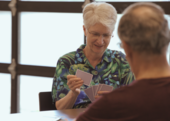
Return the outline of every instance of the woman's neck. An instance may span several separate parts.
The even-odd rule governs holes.
[[[98,54],[88,51],[89,50],[85,47],[83,50],[83,52],[86,57],[92,66],[95,68],[97,64],[101,62],[103,54]]]

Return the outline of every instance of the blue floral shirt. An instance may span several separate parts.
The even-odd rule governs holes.
[[[90,85],[93,86],[91,85],[105,84],[110,85],[114,87],[113,89],[115,89],[121,86],[122,85],[126,85],[132,82],[134,79],[133,73],[132,73],[123,53],[119,51],[112,50],[106,49],[101,61],[95,68],[90,64],[88,60],[85,56],[83,52],[83,48],[84,49],[86,45],[82,45],[76,50],[78,51],[71,52],[63,56],[58,60],[57,64],[53,81],[52,90],[52,94],[53,102],[60,100],[62,98],[67,95],[67,94],[70,90],[67,84],[67,76],[68,74],[75,75],[77,69],[93,74],[93,77]],[[84,91],[88,86],[84,85],[82,85],[80,94],[78,96],[73,108],[84,108],[90,103],[90,99],[87,96]]]

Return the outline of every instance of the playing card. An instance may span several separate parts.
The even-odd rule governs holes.
[[[100,85],[96,85],[92,86],[93,88],[93,92],[94,96],[96,96],[98,87]]]
[[[99,92],[103,84],[99,84],[97,89],[96,92],[96,96],[98,94],[98,90]]]
[[[85,72],[81,70],[77,69],[76,74],[76,76],[80,78],[84,81],[84,85],[85,85],[89,86],[93,76],[92,74]]]
[[[92,92],[94,98],[94,88],[93,87],[95,86],[90,86],[92,87]]]
[[[112,91],[113,90],[113,86],[108,85],[104,84],[103,84],[100,90],[101,91]]]
[[[94,100],[94,99],[92,87],[90,87],[84,90],[84,91],[91,101],[92,103]]]

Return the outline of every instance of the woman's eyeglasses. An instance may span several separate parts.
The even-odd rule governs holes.
[[[92,37],[97,39],[101,36],[99,35],[102,35],[103,39],[107,40],[111,38],[109,37],[113,37],[113,35],[107,34],[100,34],[96,32],[90,32],[87,30],[92,36]]]

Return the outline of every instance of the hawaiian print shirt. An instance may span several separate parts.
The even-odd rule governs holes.
[[[67,95],[67,94],[70,90],[67,84],[67,76],[68,74],[73,75],[75,75],[77,69],[93,74],[93,77],[90,85],[93,86],[91,85],[105,84],[110,85],[114,87],[113,89],[115,89],[121,86],[122,85],[126,85],[132,82],[134,79],[133,73],[130,70],[129,64],[127,62],[125,58],[125,56],[122,52],[113,50],[106,49],[106,50],[102,58],[102,60],[95,68],[90,64],[88,60],[85,56],[83,52],[83,48],[84,49],[86,45],[82,45],[76,50],[78,51],[71,52],[63,56],[58,60],[57,64],[53,81],[52,90],[52,94],[53,102],[54,102],[61,99],[62,98]],[[80,93],[73,107],[74,108],[84,108],[90,103],[90,99],[87,96],[84,91],[88,86],[84,85],[82,85]]]

